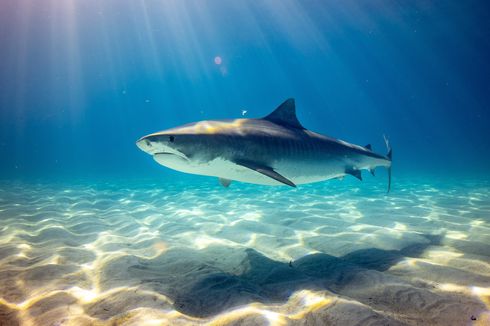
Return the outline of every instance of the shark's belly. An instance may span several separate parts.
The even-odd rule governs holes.
[[[274,153],[265,159],[266,162],[271,162],[265,164],[285,178],[297,185],[318,182],[334,178],[338,178],[343,176],[347,173],[346,169],[350,167],[357,170],[370,169],[379,166],[388,166],[392,163],[387,160],[372,158],[364,155],[349,155],[337,156],[315,153],[304,153],[303,151],[302,155],[287,155],[281,156]],[[232,160],[227,159],[220,157],[206,162],[194,163],[184,158],[177,155],[155,155],[154,158],[160,164],[178,171],[193,174],[211,176],[255,184],[270,185],[283,185],[285,184],[271,177],[256,171],[252,168],[237,164]],[[255,155],[246,156],[253,158]]]
[[[168,164],[162,164],[179,171],[187,173],[202,175],[211,176],[255,184],[281,186],[284,184],[253,170],[224,159],[219,158],[203,164],[195,165],[186,165],[176,164],[172,166]],[[295,184],[303,184],[317,182],[338,177],[343,175],[343,168],[334,164],[316,164],[283,160],[285,161],[277,161],[274,165],[272,169],[291,181]]]
[[[305,184],[317,182],[340,177],[346,174],[344,166],[336,162],[331,162],[322,160],[322,161],[311,162],[293,161],[277,161],[273,169],[296,184]]]

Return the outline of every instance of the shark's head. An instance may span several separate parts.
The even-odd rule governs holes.
[[[228,130],[235,128],[238,120],[232,120],[228,121],[202,121],[181,126],[148,135],[141,138],[136,143],[139,148],[152,156],[160,164],[175,170],[189,173],[193,173],[197,169],[208,164],[212,160],[225,155],[226,149],[220,141],[222,135]]]
[[[170,154],[178,156],[183,159],[187,159],[186,155],[183,152],[179,151],[176,141],[176,135],[170,132],[168,131],[163,131],[147,135],[139,139],[136,144],[141,150],[151,155],[162,154]]]
[[[149,154],[160,164],[176,170],[185,170],[185,167],[193,163],[194,160],[198,154],[195,150],[199,146],[195,146],[199,143],[199,137],[191,133],[182,132],[183,127],[178,127],[151,134],[143,137],[136,142],[137,145],[140,149]]]

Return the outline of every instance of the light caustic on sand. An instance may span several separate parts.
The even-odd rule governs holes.
[[[168,185],[53,185],[3,183],[0,188],[0,317],[10,323],[67,325],[117,322],[130,325],[209,323],[218,325],[236,321],[275,325],[328,322],[347,324],[362,321],[366,324],[383,320],[391,324],[484,324],[490,321],[490,190],[489,183],[441,185],[411,182],[397,184],[397,190],[388,197],[383,195],[384,189],[351,189],[343,184],[331,182],[288,190],[242,185],[226,190],[210,184],[200,186]]]

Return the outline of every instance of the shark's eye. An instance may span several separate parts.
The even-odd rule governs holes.
[[[174,136],[170,136],[169,139],[170,142],[174,142],[175,138]]]

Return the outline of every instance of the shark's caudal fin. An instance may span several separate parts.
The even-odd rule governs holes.
[[[391,188],[391,169],[392,153],[392,149],[390,145],[388,140],[385,135],[383,135],[388,152],[386,156],[389,160],[390,162],[390,166],[386,169],[388,169],[388,186],[387,193],[389,193]]]

